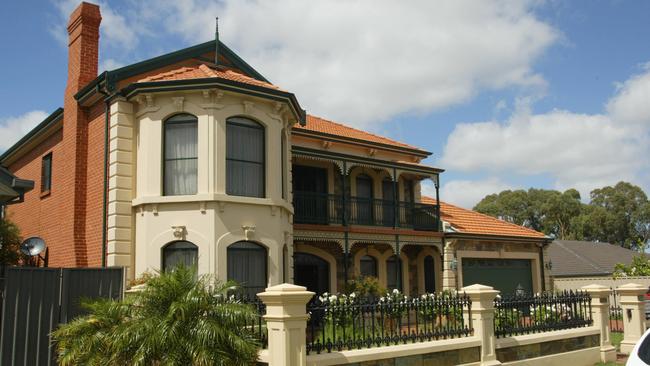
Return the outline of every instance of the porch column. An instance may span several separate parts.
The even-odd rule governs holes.
[[[621,353],[626,354],[630,354],[634,347],[645,331],[645,306],[644,295],[647,291],[647,287],[637,284],[632,283],[620,286],[616,289],[620,297],[620,302],[622,309],[624,332],[624,338],[621,343],[620,348]]]
[[[451,240],[449,241],[445,241],[444,245],[443,256],[443,275],[442,284],[443,290],[457,290],[456,268],[454,268],[455,258],[455,249],[454,247],[455,241]]]

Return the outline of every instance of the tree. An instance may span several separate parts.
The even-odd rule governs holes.
[[[628,276],[650,276],[650,258],[644,255],[639,255],[634,257],[632,262],[629,266],[622,263],[616,264],[615,269],[613,274],[615,278],[623,277]]]
[[[18,227],[12,222],[5,217],[0,219],[0,264],[5,265],[17,265],[24,257],[20,250],[21,239]]]
[[[57,346],[59,364],[65,365],[250,365],[256,362],[259,345],[247,324],[252,324],[258,318],[252,306],[240,303],[228,297],[227,291],[233,287],[231,283],[215,283],[204,277],[197,278],[194,269],[179,267],[173,271],[163,273],[149,280],[144,290],[122,301],[102,300],[84,303],[90,313],[61,326],[52,334]]]

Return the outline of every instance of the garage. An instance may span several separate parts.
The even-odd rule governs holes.
[[[533,292],[532,269],[532,265],[531,260],[525,259],[496,259],[474,258],[462,258],[462,280],[463,286],[475,284],[480,284],[490,286],[498,290],[503,294],[511,294],[523,291],[528,294]]]

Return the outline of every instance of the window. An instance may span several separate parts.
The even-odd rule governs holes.
[[[196,266],[198,257],[198,247],[192,243],[187,241],[176,241],[166,245],[163,249],[162,264],[163,271],[169,271],[180,265],[188,267]]]
[[[231,117],[227,121],[226,166],[227,164],[226,190],[229,195],[256,197],[265,197],[265,157],[264,128],[258,123],[249,119],[241,117]]]
[[[360,275],[363,277],[377,277],[377,261],[373,256],[365,255],[360,258]]]
[[[387,259],[386,265],[387,273],[387,287],[389,290],[396,289],[401,289],[401,275],[400,260],[395,254]]]
[[[180,114],[172,117],[165,121],[164,128],[164,169],[163,190],[165,196],[176,195],[187,195],[196,194],[197,190],[198,146],[198,134],[197,117],[186,114]]]
[[[240,241],[229,246],[227,250],[227,268],[228,280],[236,281],[242,290],[242,294],[251,297],[264,290],[267,285],[267,250],[262,246],[254,242]]]
[[[43,156],[42,161],[41,184],[41,193],[49,192],[51,189],[52,167],[52,153],[48,153],[47,155]]]
[[[284,128],[281,133],[281,174],[282,180],[281,178],[282,184],[281,188],[282,190],[282,198],[286,200],[286,173],[287,175],[286,168],[287,164],[286,163],[287,156],[286,151],[286,131]]]

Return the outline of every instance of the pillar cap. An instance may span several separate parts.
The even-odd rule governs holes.
[[[277,285],[265,288],[265,292],[280,292],[284,293],[293,292],[306,292],[307,288],[305,287],[287,283]]]
[[[590,285],[581,287],[581,290],[585,291],[591,294],[597,294],[601,295],[608,294],[611,292],[611,288],[601,285],[594,284]]]
[[[288,304],[292,303],[305,305],[316,293],[309,291],[305,287],[284,283],[266,288],[265,292],[256,295],[267,305],[276,305],[281,303]]]
[[[648,292],[648,288],[649,287],[634,283],[630,283],[617,287],[617,292],[621,295],[632,295],[636,296],[646,294],[644,293]]]

